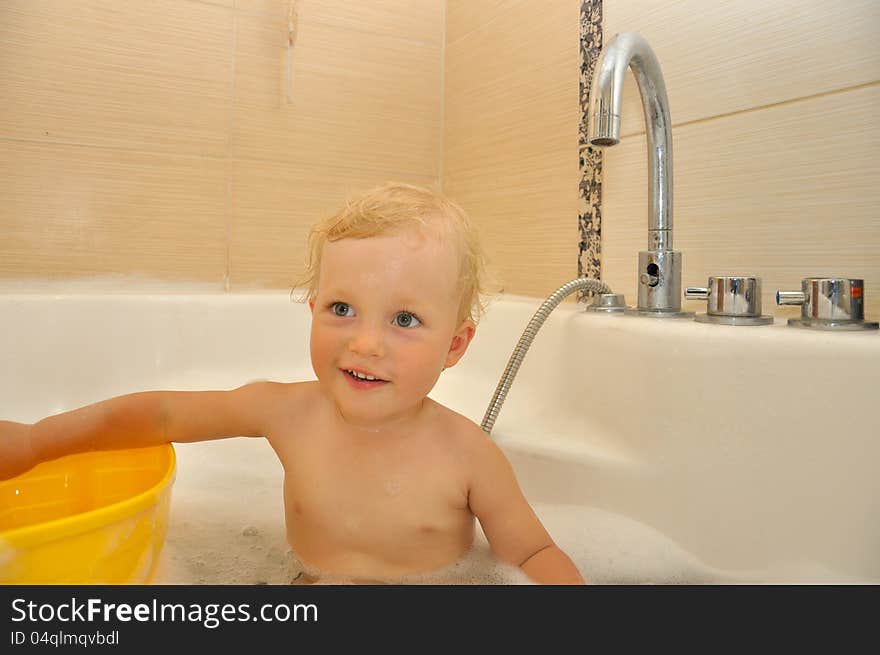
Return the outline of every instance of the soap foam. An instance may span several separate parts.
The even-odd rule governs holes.
[[[576,505],[532,503],[534,510],[559,547],[569,555],[589,584],[702,584],[719,582],[719,572],[706,566],[675,542],[652,527],[627,517],[598,508]]]
[[[458,560],[446,566],[430,571],[390,577],[374,577],[367,580],[355,579],[326,572],[298,560],[294,552],[290,551],[292,568],[296,572],[292,581],[297,582],[303,576],[312,584],[340,585],[353,584],[431,585],[525,585],[534,584],[521,569],[498,559],[485,542],[475,542]]]
[[[174,490],[167,535],[154,584],[289,584],[303,569],[287,545],[282,494],[283,473],[274,452],[266,442],[243,439],[175,445],[179,470]],[[816,562],[766,562],[766,569],[720,570],[699,560],[683,546],[647,524],[604,509],[579,505],[532,502],[532,507],[559,547],[568,555],[589,584],[719,584],[801,582],[849,582],[838,572],[827,570]],[[405,578],[408,584],[521,584],[529,582],[521,570],[494,559],[478,523],[474,546],[458,561],[439,570]],[[13,557],[12,549],[0,546],[0,560]],[[331,585],[333,577],[314,570],[318,579]],[[229,476],[230,462],[235,461],[235,476]]]
[[[283,473],[274,452],[266,442],[238,439],[220,443],[175,444],[178,467],[165,542],[153,583],[158,584],[290,584],[304,568],[287,544],[282,497]],[[530,584],[522,570],[494,558],[478,526],[474,545],[457,561],[440,569],[387,582],[404,584]],[[343,584],[353,582],[319,571],[309,569],[308,574],[327,584]],[[236,462],[236,476],[228,475],[231,460]]]
[[[485,542],[478,541],[458,560],[444,567],[427,572],[391,577],[378,577],[365,580],[346,577],[324,571],[301,561],[292,549],[271,538],[253,525],[246,525],[236,535],[227,536],[228,543],[221,549],[205,547],[213,539],[206,539],[204,530],[189,532],[187,540],[176,537],[168,541],[155,581],[160,584],[278,584],[303,583],[303,575],[309,583],[331,585],[369,584],[428,585],[527,585],[532,583],[522,570],[496,558]]]

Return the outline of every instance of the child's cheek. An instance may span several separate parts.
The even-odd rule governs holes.
[[[395,349],[398,361],[415,367],[420,374],[429,373],[441,362],[445,360],[445,353],[442,346],[434,336],[424,331],[411,330],[395,338]]]
[[[320,326],[314,326],[311,333],[310,346],[311,356],[314,364],[326,364],[326,362],[332,355],[332,350],[333,336],[332,331]]]

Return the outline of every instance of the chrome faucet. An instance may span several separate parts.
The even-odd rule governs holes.
[[[681,253],[673,249],[672,198],[672,137],[668,99],[659,62],[647,42],[636,32],[617,34],[603,50],[596,64],[589,98],[589,143],[594,146],[609,147],[619,144],[621,101],[627,68],[632,68],[640,92],[646,122],[649,173],[648,251],[639,251],[638,307],[626,312],[644,316],[667,317],[694,317],[694,312],[681,312]]]

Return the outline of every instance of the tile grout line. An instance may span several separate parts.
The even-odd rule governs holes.
[[[232,18],[231,65],[230,78],[230,93],[228,127],[225,152],[226,174],[226,199],[224,216],[226,253],[225,258],[225,269],[223,283],[223,288],[226,293],[231,292],[231,266],[230,262],[231,252],[231,234],[232,210],[234,198],[233,177],[233,161],[231,156],[234,127],[236,66],[237,28],[237,15],[233,11]]]
[[[468,37],[472,34],[481,30],[502,17],[504,11],[499,11],[487,21],[476,27],[472,28],[459,37],[453,42],[448,45],[453,45]],[[524,3],[526,0],[519,0],[513,6]],[[443,4],[448,7],[448,2]],[[509,11],[512,7],[510,7],[505,11]]]
[[[442,21],[440,73],[440,126],[438,162],[438,189],[441,194],[445,192],[444,166],[445,164],[445,138],[446,80],[446,47],[448,12],[448,3],[443,1],[443,16]]]
[[[832,96],[873,87],[880,86],[880,81],[874,81],[852,86],[813,94],[769,103],[762,105],[695,119],[678,123],[673,122],[672,129],[686,127],[698,124],[775,108]],[[646,130],[622,134],[620,139],[644,135]]]
[[[114,146],[41,139],[0,136],[0,143],[11,143],[28,144],[38,146],[58,146],[98,150],[110,152],[194,160],[206,160],[218,162],[226,162],[227,154],[215,155],[189,154],[183,153],[136,149]],[[232,162],[254,162],[304,168],[309,165],[300,162],[276,158],[267,158],[244,156],[232,157]],[[417,174],[423,174],[419,170],[389,169],[373,169],[382,174],[393,176],[407,176]],[[348,172],[357,172],[361,169],[340,165],[334,167]]]

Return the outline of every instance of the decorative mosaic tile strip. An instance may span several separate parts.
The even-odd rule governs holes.
[[[578,262],[578,276],[601,279],[601,195],[602,161],[601,151],[587,146],[587,114],[591,81],[594,68],[602,47],[602,0],[583,0],[580,12],[580,49],[581,57],[579,91],[581,110],[581,118],[579,130],[579,156],[581,179],[579,187],[580,207],[578,218],[580,236]],[[578,301],[585,301],[589,295],[581,293]]]

